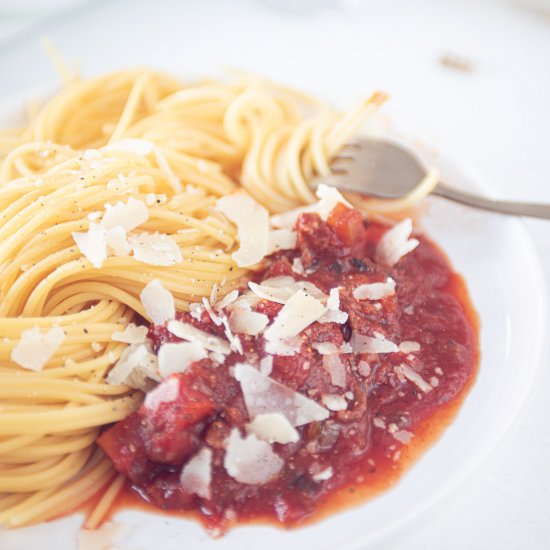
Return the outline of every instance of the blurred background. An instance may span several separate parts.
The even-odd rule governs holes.
[[[40,45],[40,36],[50,37],[69,63],[77,61],[84,75],[135,65],[149,65],[190,77],[216,73],[228,65],[250,70],[322,95],[338,104],[348,104],[376,88],[390,92],[392,109],[434,141],[460,154],[477,169],[500,197],[550,203],[550,0],[232,0],[178,0],[0,0],[0,97],[25,94],[38,87],[58,85],[58,78],[48,57]],[[547,434],[550,420],[550,369],[546,369],[524,412],[491,457],[462,488],[439,507],[429,525],[422,521],[384,544],[383,548],[457,550],[473,550],[490,548],[543,550],[550,547],[550,439]],[[527,225],[550,282],[550,221],[527,220]]]

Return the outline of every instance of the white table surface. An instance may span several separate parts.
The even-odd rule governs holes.
[[[65,55],[78,60],[87,74],[138,63],[202,75],[227,63],[282,79],[340,101],[357,98],[376,87],[391,91],[393,106],[410,117],[435,139],[467,157],[504,197],[550,202],[550,0],[477,0],[452,1],[361,0],[257,0],[179,2],[175,0],[92,2],[68,13],[37,24],[39,17],[32,9],[7,16],[9,6],[0,1],[0,97],[53,79],[52,71],[35,38],[41,33],[51,36]],[[546,550],[550,545],[550,367],[548,359],[527,408],[495,451],[462,488],[438,506],[432,521],[400,533],[379,547],[388,550],[440,550],[514,549]],[[550,283],[550,222],[527,220],[527,225]],[[444,67],[438,62],[443,54],[470,60],[474,70],[466,73]]]

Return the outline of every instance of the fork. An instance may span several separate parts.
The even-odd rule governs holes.
[[[314,181],[314,185],[324,182],[344,191],[351,191],[373,197],[387,199],[399,199],[411,192],[424,178],[428,172],[416,156],[401,146],[391,142],[372,138],[362,138],[354,142],[344,145],[339,154],[331,160],[331,174]],[[436,195],[476,208],[512,215],[550,219],[550,204],[514,202],[495,200],[464,192],[440,181],[431,192]]]

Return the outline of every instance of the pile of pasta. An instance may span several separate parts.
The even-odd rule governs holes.
[[[0,132],[0,525],[14,527],[51,519],[74,509],[97,493],[102,496],[87,521],[88,528],[98,525],[124,482],[94,443],[103,426],[126,417],[141,403],[142,392],[126,385],[106,384],[106,377],[129,344],[112,337],[132,322],[150,321],[138,296],[147,283],[157,278],[172,294],[178,310],[188,310],[190,304],[210,295],[215,284],[221,295],[236,287],[249,270],[236,265],[231,256],[238,245],[236,227],[214,208],[218,198],[241,187],[272,213],[282,212],[316,200],[308,182],[314,175],[329,173],[330,159],[386,98],[378,92],[349,112],[341,115],[320,101],[254,77],[240,75],[228,80],[207,80],[187,83],[152,70],[129,70],[88,79],[72,80],[36,111],[25,128]],[[140,260],[136,255],[110,253],[100,262],[92,262],[76,244],[74,235],[88,233],[114,204],[127,204],[130,198],[147,206],[146,220],[130,233],[165,236],[178,246],[180,258],[166,266]],[[57,343],[43,365],[33,356],[32,342]]]

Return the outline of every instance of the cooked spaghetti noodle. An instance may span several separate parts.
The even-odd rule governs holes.
[[[69,83],[40,109],[27,128],[0,132],[0,436],[0,525],[19,526],[52,518],[69,511],[109,485],[87,525],[98,525],[123,482],[94,444],[101,427],[125,417],[138,406],[143,393],[126,385],[106,385],[105,378],[128,345],[112,338],[129,323],[147,317],[138,295],[149,281],[156,278],[174,295],[177,309],[188,310],[190,304],[210,295],[214,284],[227,293],[248,270],[236,266],[230,255],[238,245],[236,228],[214,208],[217,198],[241,186],[272,212],[281,212],[315,200],[307,182],[314,175],[328,173],[330,157],[361,127],[368,116],[386,99],[378,92],[343,116],[316,100],[252,77],[181,84],[175,78],[148,70],[130,70]],[[147,220],[130,234],[167,235],[178,247],[182,258],[173,265],[153,265],[139,261],[136,256],[111,254],[97,267],[76,247],[74,235],[90,231],[108,204],[125,203],[131,197],[147,205]],[[62,342],[38,369],[25,368],[12,358],[25,333],[36,328],[42,335],[56,327],[62,329]],[[130,139],[152,144],[151,151],[140,151],[120,144]]]

